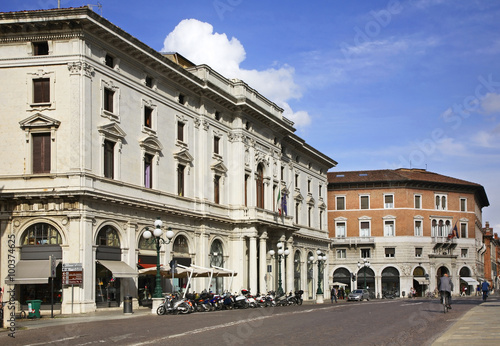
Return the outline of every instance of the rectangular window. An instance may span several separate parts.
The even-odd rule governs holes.
[[[421,209],[421,195],[414,195],[414,205],[415,209]]]
[[[152,128],[152,122],[153,108],[145,106],[144,109],[144,126],[150,128]]]
[[[467,258],[468,256],[468,249],[461,249],[461,258]]]
[[[395,256],[395,248],[385,248],[385,257],[388,258],[394,258]]]
[[[181,142],[184,142],[184,123],[179,121],[177,124],[177,140]]]
[[[152,166],[153,160],[153,155],[147,154],[145,154],[144,161],[144,186],[147,188],[153,188],[152,184],[153,174],[152,169],[153,171],[153,164]]]
[[[299,188],[299,175],[297,174],[295,174],[295,188]]]
[[[360,209],[369,209],[369,196],[360,196]]]
[[[111,55],[107,54],[106,53],[105,60],[105,65],[112,68],[114,67],[114,59]]]
[[[363,221],[361,222],[360,223],[360,237],[369,237],[370,235],[370,222],[368,221]]]
[[[460,223],[460,237],[463,238],[467,238],[467,223]]]
[[[184,196],[184,174],[185,166],[179,164],[178,167],[177,173],[178,191],[178,195],[180,196]]]
[[[32,172],[36,174],[39,173],[50,173],[51,165],[51,148],[50,133],[38,133],[32,135],[32,159],[33,157],[32,166]]]
[[[345,210],[345,197],[343,196],[340,196],[336,197],[336,210]]]
[[[447,210],[447,196],[445,195],[435,195],[435,208],[438,210]]]
[[[153,78],[149,76],[146,76],[145,81],[145,85],[150,88],[154,87],[153,86]]]
[[[415,257],[420,258],[422,257],[423,248],[415,248]]]
[[[346,249],[337,249],[336,252],[336,258],[339,259],[345,259],[347,257],[346,254]]]
[[[284,178],[285,166],[284,168],[282,165],[281,170],[281,179],[283,182]]]
[[[183,105],[185,104],[185,96],[183,94],[179,94],[178,98],[178,102]]]
[[[394,208],[394,195],[384,195],[384,208],[386,209],[390,209]]]
[[[312,208],[310,207],[308,207],[308,227],[311,227],[311,220],[312,216],[311,218]]]
[[[387,220],[385,221],[384,222],[384,236],[394,236],[395,234],[395,222],[391,220]]]
[[[33,55],[35,56],[48,55],[49,53],[49,49],[48,42],[46,41],[42,41],[40,42],[33,42]]]
[[[319,215],[319,229],[322,230],[323,230],[323,226],[322,228],[323,222],[323,212],[324,211],[320,210]]]
[[[248,187],[249,175],[247,174],[245,174],[244,179],[244,205],[247,206],[248,206]]]
[[[50,103],[50,78],[40,78],[38,79],[33,79],[33,103]]]
[[[467,199],[465,198],[460,198],[460,211],[465,212],[467,211]]]
[[[422,221],[420,220],[415,220],[415,224],[414,233],[415,236],[421,236],[423,235],[422,230]]]
[[[322,197],[322,185],[320,184],[318,188],[318,191],[319,197]]]
[[[220,138],[218,136],[214,136],[213,147],[214,145],[214,152],[215,154],[219,154],[220,153],[219,150]]]
[[[307,185],[307,192],[310,193],[311,191],[311,182],[312,181],[308,180]]]
[[[104,110],[109,112],[113,113],[114,107],[114,91],[110,89],[106,88],[104,88]]]
[[[104,177],[112,179],[114,178],[114,149],[115,143],[111,141],[105,139],[104,144]]]
[[[361,258],[369,258],[371,257],[371,253],[370,249],[361,249]]]
[[[345,238],[346,236],[346,223],[344,222],[337,222],[336,225],[336,237],[339,238]]]
[[[295,205],[295,223],[298,224],[299,222],[299,206],[300,206],[299,202],[296,202]]]
[[[219,204],[220,202],[220,184],[219,186],[220,180],[220,176],[218,176],[216,175],[214,179],[214,203]]]

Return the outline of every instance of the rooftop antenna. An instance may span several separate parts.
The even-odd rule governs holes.
[[[102,4],[99,2],[97,2],[97,5],[91,4],[87,4],[88,7],[92,10],[94,9],[92,8],[96,5],[99,10],[101,17],[102,15]]]

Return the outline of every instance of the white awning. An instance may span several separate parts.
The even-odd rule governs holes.
[[[479,282],[474,279],[470,277],[461,277],[460,279],[463,281],[468,282],[466,283],[470,286],[474,286],[479,285]]]
[[[428,285],[430,284],[429,280],[424,277],[414,277],[414,281],[415,280],[421,285]]]
[[[126,264],[125,262],[121,261],[102,260],[98,260],[99,263],[108,269],[112,272],[114,277],[119,278],[133,278],[137,277],[138,273],[135,269]]]
[[[51,267],[50,260],[20,260],[15,267],[15,272],[13,276],[7,276],[5,280],[5,284],[47,284],[49,278],[51,274]]]

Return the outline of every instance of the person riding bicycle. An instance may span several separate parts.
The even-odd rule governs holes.
[[[487,301],[485,300],[487,299],[490,286],[491,285],[487,282],[489,281],[484,280],[482,284],[481,285],[481,289],[483,293],[483,301]]]
[[[453,289],[453,283],[449,277],[447,273],[445,273],[441,278],[439,286],[439,290],[442,298],[445,298],[442,296],[446,295],[448,298],[448,309],[451,309],[451,292]]]

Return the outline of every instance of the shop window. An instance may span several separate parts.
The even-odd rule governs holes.
[[[110,226],[106,226],[100,230],[97,237],[97,245],[100,246],[120,247],[120,242],[117,231],[112,227]]]
[[[29,227],[25,232],[23,236],[21,241],[22,245],[53,245],[62,244],[62,240],[60,234],[55,228],[48,224],[44,223],[38,223]]]

